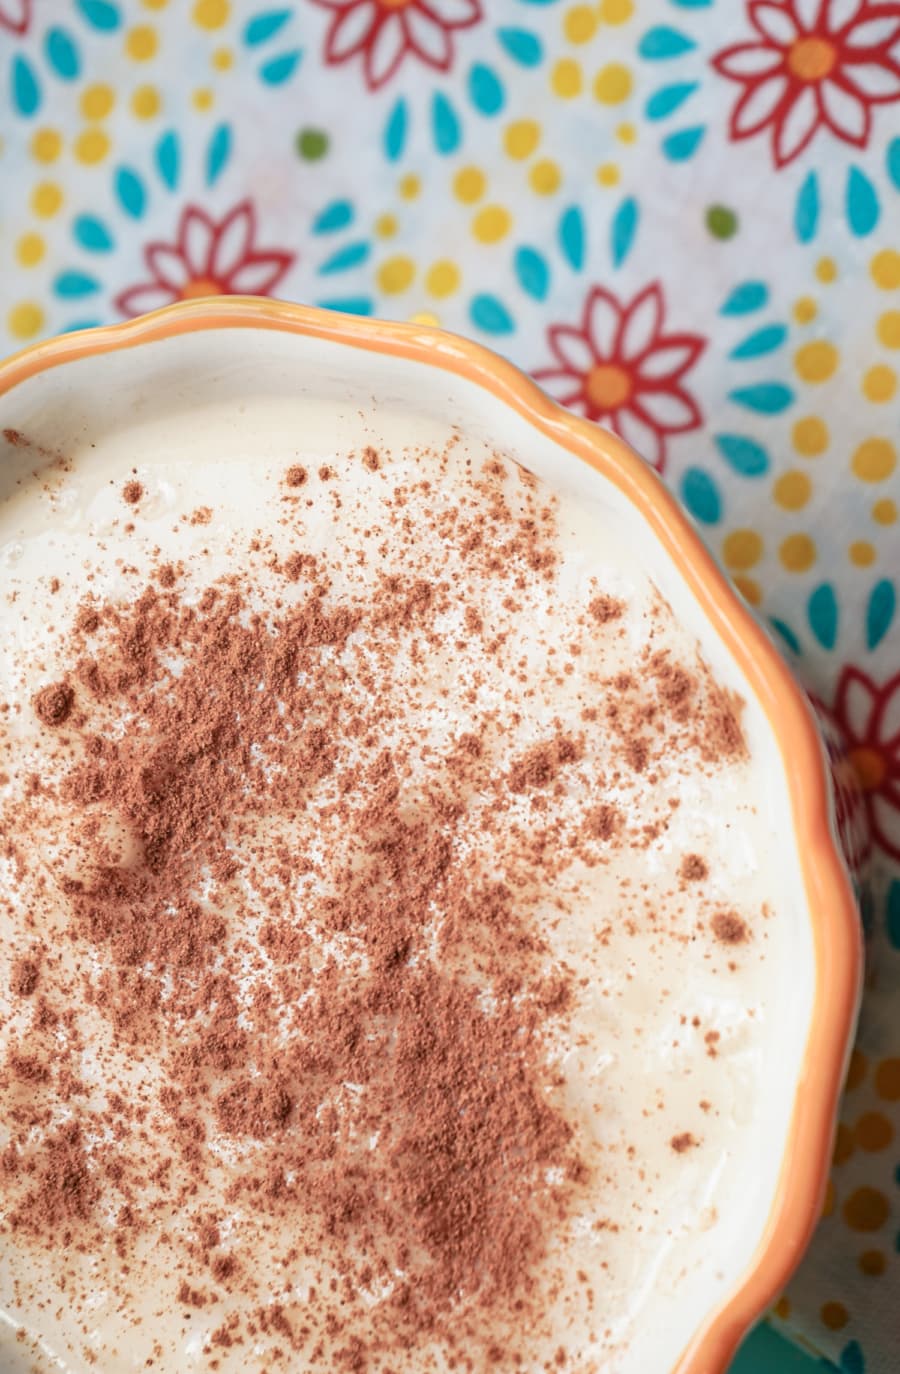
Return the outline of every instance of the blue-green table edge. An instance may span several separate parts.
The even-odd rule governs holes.
[[[729,1374],[822,1374],[835,1368],[829,1362],[813,1358],[792,1345],[771,1328],[764,1324],[755,1329],[747,1339],[730,1369]]]

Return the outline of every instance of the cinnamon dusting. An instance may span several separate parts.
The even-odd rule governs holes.
[[[40,974],[40,964],[34,957],[22,956],[15,960],[12,969],[10,979],[10,991],[14,996],[24,998],[32,996],[38,985]]]
[[[690,853],[683,857],[679,870],[679,876],[686,882],[698,882],[703,881],[709,876],[709,865],[700,854]]]
[[[620,618],[625,613],[625,604],[619,599],[606,595],[598,595],[593,598],[589,604],[588,609],[594,620],[601,625]]]
[[[692,1148],[695,1148],[700,1144],[691,1132],[682,1132],[672,1137],[670,1141],[670,1147],[676,1153],[681,1154]]]
[[[61,682],[46,687],[37,693],[33,700],[34,711],[40,721],[46,726],[57,727],[65,723],[71,714],[75,698],[74,690],[69,683]]]
[[[723,943],[731,945],[745,943],[749,937],[749,932],[745,921],[735,911],[721,911],[714,915],[711,922],[711,926],[716,939]]]
[[[627,606],[597,589],[572,645],[545,641],[547,682],[584,677],[583,733],[531,712],[531,666],[520,661],[511,619],[550,597],[560,556],[553,506],[532,481],[511,501],[509,467],[493,459],[472,480],[479,500],[470,511],[429,505],[427,480],[415,494],[427,517],[410,517],[411,493],[383,479],[379,559],[349,595],[334,556],[311,549],[293,528],[278,545],[259,530],[227,575],[203,582],[202,565],[157,560],[129,598],[85,597],[58,643],[58,681],[32,699],[40,731],[41,760],[22,811],[1,816],[23,891],[57,922],[52,953],[30,940],[10,968],[8,989],[29,1034],[9,1047],[0,1070],[10,1124],[0,1194],[15,1234],[36,1250],[113,1256],[121,1306],[134,1302],[148,1244],[165,1256],[166,1301],[187,1313],[210,1309],[211,1350],[262,1344],[274,1367],[390,1372],[420,1346],[437,1343],[460,1370],[521,1362],[548,1308],[548,1256],[603,1181],[567,1102],[560,1052],[585,992],[572,969],[553,957],[552,930],[578,913],[584,872],[620,851],[659,845],[677,803],[654,795],[658,771],[681,752],[711,770],[743,749],[737,706],[699,668],[647,657],[608,680],[587,662]],[[624,888],[596,934],[656,928],[657,913]],[[339,496],[340,470],[296,466],[286,469],[284,485],[330,502]],[[417,735],[413,710],[430,693],[445,696],[460,724]],[[477,666],[455,700],[430,668],[456,652]],[[109,1070],[104,1092],[84,1083],[82,1015],[95,1026],[90,1049]],[[244,1252],[226,1227],[238,1215],[286,1283],[280,1296],[250,1244]],[[430,542],[463,558],[474,589],[455,584],[440,559],[421,555]],[[294,1264],[320,1266],[308,1302],[287,1297]],[[713,938],[735,944],[750,930],[735,912],[712,918]],[[479,697],[481,660],[507,674],[504,698]],[[678,875],[691,883],[707,876],[705,859],[685,854]],[[391,454],[367,447],[362,465],[390,475]],[[208,524],[213,510],[203,505],[181,521]],[[647,788],[647,814],[636,816],[629,800]],[[699,1143],[684,1132],[670,1141],[677,1153]],[[388,563],[389,543],[403,551],[401,566]],[[609,777],[596,764],[601,744],[609,757]]]

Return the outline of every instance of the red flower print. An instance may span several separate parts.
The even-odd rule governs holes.
[[[798,156],[809,144],[820,126],[849,144],[864,148],[871,134],[872,106],[900,100],[900,4],[855,0],[750,0],[747,13],[758,37],[722,50],[713,59],[713,66],[722,75],[745,86],[731,114],[728,133],[735,140],[752,137],[771,125],[774,162],[779,169]]]
[[[847,742],[849,759],[853,766],[863,792],[874,842],[895,859],[900,861],[900,671],[880,687],[858,668],[848,665],[843,670],[837,686],[834,713]]]
[[[222,294],[270,295],[295,260],[291,252],[255,248],[256,218],[254,208],[248,199],[236,206],[218,223],[199,207],[189,206],[182,211],[175,243],[153,242],[144,247],[144,258],[153,279],[127,289],[116,298],[116,306],[124,315],[133,316],[182,299]]]
[[[383,86],[396,72],[407,54],[440,71],[449,71],[454,55],[453,31],[472,27],[482,19],[481,0],[312,0],[315,4],[331,10],[333,15],[326,38],[324,54],[326,62],[332,66],[362,55],[366,83],[371,91]]]
[[[667,436],[693,431],[703,423],[698,405],[680,383],[703,351],[706,340],[690,333],[664,334],[664,298],[658,282],[646,287],[629,304],[620,304],[608,290],[594,286],[586,300],[579,326],[553,325],[548,330],[549,347],[560,366],[539,370],[533,375],[557,401],[589,419],[605,422],[661,472],[665,463]]]
[[[32,15],[32,0],[0,0],[0,29],[6,29],[14,33],[22,35],[28,30]]]
[[[833,713],[817,695],[809,693],[809,698],[814,709],[826,748],[833,786],[835,827],[845,859],[854,879],[859,880],[872,847],[867,804],[856,769],[848,751],[848,745],[841,728]]]

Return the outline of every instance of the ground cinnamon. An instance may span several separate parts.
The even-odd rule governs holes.
[[[679,877],[688,882],[699,882],[705,880],[709,874],[709,865],[701,855],[690,853],[683,857],[679,870]]]
[[[65,723],[71,713],[75,697],[74,691],[68,683],[62,682],[45,687],[36,695],[33,702],[35,713],[43,724],[55,728]]]
[[[204,584],[187,562],[156,559],[132,597],[86,596],[59,643],[59,679],[31,699],[43,764],[21,812],[2,815],[35,911],[55,918],[53,951],[35,945],[12,966],[8,992],[27,1009],[28,1048],[10,1042],[0,1072],[13,1126],[0,1177],[10,1227],[31,1247],[112,1255],[120,1306],[132,1303],[148,1241],[166,1248],[170,1303],[189,1311],[216,1310],[215,1350],[264,1340],[275,1367],[388,1372],[411,1352],[436,1340],[460,1370],[523,1359],[547,1304],[546,1254],[598,1181],[565,1106],[565,1081],[554,1061],[580,992],[573,970],[553,962],[549,931],[574,905],[583,873],[623,845],[640,851],[663,835],[672,808],[636,820],[621,797],[676,747],[717,765],[743,747],[736,708],[703,672],[648,655],[631,673],[591,681],[580,733],[528,716],[529,675],[498,616],[546,594],[560,555],[553,509],[533,482],[494,462],[473,478],[479,504],[430,507],[428,481],[415,493],[426,514],[417,527],[408,514],[410,492],[385,482],[386,455],[366,446],[360,458],[368,480],[385,485],[384,532],[405,555],[399,571],[373,567],[358,596],[335,597],[336,562],[295,535],[289,549],[273,550],[260,530],[229,574]],[[461,727],[421,739],[411,725],[423,697],[446,690],[422,668],[452,637],[471,659],[507,663],[510,686],[502,703],[479,703],[477,667],[460,702]],[[300,1310],[266,1289],[269,1272],[230,1242],[223,1218],[239,1214],[288,1274],[297,1256],[314,1257],[324,1274]],[[597,588],[578,612],[584,636],[569,653],[548,642],[546,656],[562,684],[627,607]],[[422,550],[429,541],[464,558],[477,593],[470,605]],[[84,1016],[110,1078],[102,1095],[83,1085]],[[594,735],[610,739],[615,803],[590,761]],[[748,931],[737,913],[715,914],[711,938],[736,944]],[[299,463],[278,474],[279,501],[300,489],[312,480]],[[696,884],[709,871],[700,855],[685,855],[679,877]],[[182,518],[190,526],[213,520],[205,505]],[[318,473],[336,495],[336,469],[325,464]],[[144,488],[129,481],[121,495],[135,505]],[[688,1132],[671,1140],[676,1154],[696,1143]],[[27,856],[50,855],[38,872]]]
[[[711,924],[716,939],[726,944],[742,944],[749,938],[749,932],[745,922],[735,911],[720,911],[713,916]]]

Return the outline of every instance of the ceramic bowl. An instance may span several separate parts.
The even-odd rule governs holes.
[[[369,321],[258,299],[228,298],[184,303],[129,323],[50,340],[11,359],[0,368],[0,427],[20,428],[49,449],[144,432],[177,434],[187,456],[202,436],[206,407],[230,407],[237,418],[248,398],[274,418],[302,396],[327,417],[373,407],[420,432],[445,432],[451,423],[511,454],[553,486],[604,506],[626,530],[678,616],[691,629],[718,675],[743,695],[754,747],[764,751],[772,812],[782,849],[774,857],[790,923],[791,967],[773,970],[770,1015],[777,1026],[778,1053],[767,1071],[764,1107],[749,1128],[742,1215],[711,1231],[709,1263],[674,1304],[651,1300],[651,1314],[661,1331],[653,1374],[722,1374],[746,1330],[776,1298],[804,1251],[822,1206],[836,1106],[858,1003],[861,958],[858,914],[837,842],[826,758],[808,703],[770,640],[727,581],[679,506],[650,469],[615,436],[559,408],[516,368],[473,343],[425,327]]]

